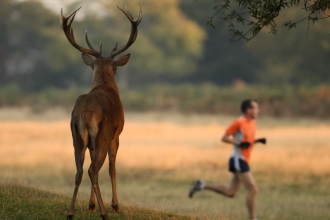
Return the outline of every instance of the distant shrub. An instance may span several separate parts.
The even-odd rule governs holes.
[[[24,96],[23,92],[19,87],[17,84],[9,84],[2,87],[0,87],[0,106],[9,106],[18,105],[22,103],[23,100],[24,102]]]
[[[239,103],[246,98],[251,98],[259,102],[263,114],[279,117],[286,116],[323,117],[330,117],[330,86],[323,85],[319,87],[314,88],[302,86],[298,87],[294,87],[286,85],[277,87],[270,87],[254,85],[234,87],[236,86],[218,87],[212,84],[203,84],[198,86],[190,84],[184,84],[182,85],[161,85],[153,86],[137,89],[121,89],[121,95],[124,105],[127,110],[140,111],[177,111],[185,113],[233,114],[239,114]]]
[[[256,85],[247,85],[219,87],[212,84],[207,84],[195,85],[191,84],[173,85],[164,85],[164,84],[132,89],[128,88],[120,88],[120,94],[125,110],[142,112],[149,111],[173,111],[185,113],[227,114],[240,114],[239,105],[242,99],[251,98],[260,103],[262,114],[277,117],[291,117],[295,116],[329,118],[330,116],[330,86],[324,85],[316,87],[310,87],[304,86],[294,87],[286,85],[275,87],[271,87]],[[86,93],[91,89],[74,87],[66,89],[52,88],[48,88],[37,93],[26,93],[20,89],[17,85],[13,84],[0,88],[0,106],[30,106],[37,111],[41,111],[46,108],[59,107],[63,107],[68,110],[72,109],[79,95]]]

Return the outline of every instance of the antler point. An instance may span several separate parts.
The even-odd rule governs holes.
[[[89,47],[90,45],[90,49],[87,49],[78,45],[75,41],[74,36],[73,30],[72,26],[71,26],[77,12],[77,11],[81,9],[81,7],[79,7],[79,8],[70,13],[68,16],[63,16],[63,8],[61,8],[61,22],[62,28],[68,40],[71,44],[73,46],[80,51],[86,54],[88,54],[96,57],[100,57],[102,55],[96,51],[90,44],[88,40],[87,33],[87,29],[86,32],[86,40]]]

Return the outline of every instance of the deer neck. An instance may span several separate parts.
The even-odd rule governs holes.
[[[93,74],[92,87],[92,89],[100,85],[106,85],[110,87],[116,91],[119,96],[119,94],[118,87],[117,87],[115,79],[115,75],[111,67],[107,66],[105,67],[98,68],[96,67]]]

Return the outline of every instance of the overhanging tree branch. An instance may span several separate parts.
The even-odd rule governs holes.
[[[306,11],[307,13],[306,17],[294,22],[289,20],[282,24],[290,29],[297,26],[297,24],[305,20],[308,20],[307,29],[308,31],[310,23],[315,24],[318,20],[330,18],[328,13],[330,10],[330,0],[263,0],[265,1],[257,0],[219,0],[217,5],[214,6],[215,13],[210,17],[206,23],[208,27],[217,28],[214,24],[214,18],[220,14],[222,14],[222,18],[227,24],[231,33],[231,43],[243,39],[248,41],[255,37],[260,31],[266,27],[269,27],[271,33],[276,35],[277,29],[276,19],[284,9],[289,8],[302,6],[302,9]]]

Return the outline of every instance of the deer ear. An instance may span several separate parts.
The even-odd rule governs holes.
[[[89,66],[93,69],[94,69],[94,61],[91,56],[88,55],[84,53],[82,53],[82,57],[85,64]]]
[[[123,56],[119,58],[118,58],[117,62],[117,66],[123,66],[128,62],[130,58],[130,54],[128,54]]]

